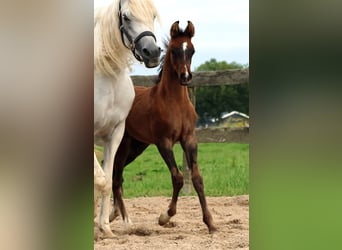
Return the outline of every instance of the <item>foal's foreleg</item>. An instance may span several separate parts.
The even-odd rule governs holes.
[[[191,174],[193,185],[198,195],[202,210],[204,223],[208,226],[209,233],[211,233],[217,230],[213,223],[213,220],[210,212],[208,209],[204,192],[204,185],[202,176],[201,176],[197,161],[197,143],[196,138],[192,137],[186,139],[182,141],[181,144],[186,156],[187,161],[190,171],[191,169]]]
[[[180,190],[183,186],[183,177],[182,173],[178,170],[175,160],[174,155],[172,150],[172,146],[167,147],[167,146],[162,145],[157,145],[159,151],[170,171],[171,175],[173,188],[173,192],[172,199],[170,203],[169,208],[166,213],[162,213],[159,218],[159,225],[165,225],[168,221],[169,223],[170,218],[176,214],[176,209],[178,197]]]

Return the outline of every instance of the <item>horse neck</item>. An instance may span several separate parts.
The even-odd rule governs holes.
[[[115,1],[108,6],[100,8],[96,11],[95,20],[95,26],[99,26],[94,31],[95,38],[94,39],[95,50],[94,57],[94,70],[100,73],[116,78],[118,77],[117,73],[126,69],[126,68],[130,68],[133,58],[130,51],[126,48],[124,46],[121,39],[121,35],[119,30],[118,17],[115,13],[119,12],[118,11],[118,6],[117,1]]]

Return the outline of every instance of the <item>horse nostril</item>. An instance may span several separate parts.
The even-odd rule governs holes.
[[[156,51],[155,56],[159,57],[161,53],[162,50],[159,46]]]
[[[146,47],[141,50],[141,52],[142,56],[146,59],[152,59],[159,58],[159,57],[161,53],[161,48],[159,47],[152,48]]]
[[[144,48],[142,51],[145,56],[148,57],[150,56],[150,53],[148,49]]]

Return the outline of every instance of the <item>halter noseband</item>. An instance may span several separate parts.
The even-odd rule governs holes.
[[[136,53],[135,51],[135,47],[138,42],[145,36],[152,36],[156,43],[156,38],[154,34],[150,31],[145,31],[141,33],[134,39],[132,38],[124,27],[122,21],[121,0],[120,2],[119,0],[119,27],[121,35],[122,42],[125,47],[131,50],[133,54],[138,61],[143,62],[143,58]],[[124,34],[128,40],[130,44],[128,45],[126,44],[124,38]]]

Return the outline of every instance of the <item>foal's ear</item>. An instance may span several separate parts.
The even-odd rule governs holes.
[[[194,36],[195,30],[194,26],[191,21],[188,21],[188,26],[186,27],[185,34],[186,34],[191,38]]]
[[[170,33],[171,37],[172,38],[176,37],[179,33],[179,21],[177,21],[173,23],[171,27]]]

